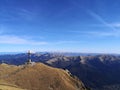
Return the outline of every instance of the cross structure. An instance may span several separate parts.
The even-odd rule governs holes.
[[[2,60],[1,63],[4,64],[4,60]]]
[[[28,59],[27,64],[31,64],[32,63],[31,58],[31,54],[32,54],[30,50],[29,50],[27,54],[28,54]]]

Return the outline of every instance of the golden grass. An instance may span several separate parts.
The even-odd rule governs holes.
[[[0,85],[0,90],[25,90],[23,89],[22,89],[14,87],[8,86]]]
[[[50,67],[41,63],[38,63],[33,66],[30,65],[26,66],[27,65],[23,66],[16,66],[4,65],[0,65],[0,75],[4,76],[0,79],[7,83],[12,83],[10,84],[18,86],[24,89],[33,90],[87,90],[85,89],[84,89],[84,85],[80,81],[75,79],[72,77],[65,71],[64,70]],[[4,87],[6,86],[1,86]],[[4,77],[5,75],[6,77]],[[6,75],[7,73],[7,76]]]

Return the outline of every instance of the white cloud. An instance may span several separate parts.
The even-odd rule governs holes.
[[[1,35],[0,38],[0,44],[23,44],[36,45],[44,45],[48,43],[43,41],[38,41],[30,40],[25,38],[12,35]]]
[[[60,40],[62,41],[58,41],[53,44],[68,44],[79,43],[81,41],[74,41],[70,40],[72,41],[68,40],[64,41]]]
[[[97,31],[88,30],[90,31],[85,31],[77,30],[78,31],[74,30],[76,31],[71,31],[69,32],[76,33],[86,36],[90,36],[93,37],[91,36],[101,37],[105,37],[109,36],[114,37],[120,37],[120,33],[119,26],[120,28],[120,23],[109,23],[97,13],[96,13],[92,11],[87,9],[87,11],[86,9],[87,13],[99,22],[102,24],[93,24],[95,25],[92,24],[91,26],[98,26],[102,27],[106,27],[109,29],[102,31],[103,30],[99,31],[95,30]]]
[[[27,9],[21,8],[10,8],[12,9],[8,11],[6,10],[1,10],[0,14],[1,18],[0,17],[1,21],[17,21],[22,20],[22,21],[26,20],[27,21],[31,21],[37,18],[38,15],[37,12],[34,12]]]
[[[91,30],[87,31],[83,31],[79,30],[80,31],[77,30],[75,31],[70,31],[68,32],[75,33],[77,37],[78,35],[83,36],[97,37],[120,37],[120,31],[101,31],[97,30],[95,31]]]
[[[92,32],[86,32],[87,35],[99,37],[105,37],[109,36],[116,37],[120,37],[120,32],[102,32],[98,31],[94,31]]]
[[[120,23],[111,23],[107,24],[111,27],[114,27],[115,30],[119,30],[116,28],[120,28]],[[106,25],[104,24],[92,24],[89,26],[101,27],[106,27]]]
[[[111,30],[107,31],[103,31],[101,32],[99,31],[95,32],[91,32],[91,34],[95,35],[95,34],[99,36],[109,36],[120,37],[120,30],[116,28],[120,27],[120,23],[109,23],[103,18],[98,14],[90,10],[88,10],[88,14],[90,15],[94,18],[100,22],[101,22],[102,25],[103,23],[102,27],[104,24],[105,27],[109,27],[107,28]]]
[[[32,12],[26,9],[18,9],[18,12],[16,12],[19,18],[25,19],[26,20],[30,20],[35,19],[36,15],[35,12]]]
[[[90,15],[97,20],[102,24],[107,27],[113,30],[113,31],[117,31],[115,27],[106,21],[103,19],[105,18],[103,18],[98,14],[90,10],[88,10],[88,14]]]
[[[116,27],[120,27],[120,23],[114,23],[110,24],[111,26]]]

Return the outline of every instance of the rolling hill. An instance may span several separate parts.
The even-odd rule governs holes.
[[[71,76],[67,71],[60,69],[50,67],[41,63],[33,63],[35,64],[23,65],[17,66],[13,65],[3,64],[0,65],[0,90],[6,90],[7,87],[7,90],[25,90],[86,90],[86,89],[82,82],[78,79]]]

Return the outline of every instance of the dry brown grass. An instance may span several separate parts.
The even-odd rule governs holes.
[[[15,87],[7,85],[0,85],[0,90],[24,90],[26,89],[22,89]]]
[[[53,68],[45,65],[41,63],[38,63],[33,66],[30,65],[26,66],[21,66],[17,67],[19,66],[4,65],[0,65],[0,70],[1,80],[4,80],[4,82],[11,83],[13,85],[15,85],[24,89],[33,90],[85,90],[84,87],[84,85],[79,80],[75,79],[72,77],[65,71],[61,69]],[[15,90],[17,90],[16,88]]]

